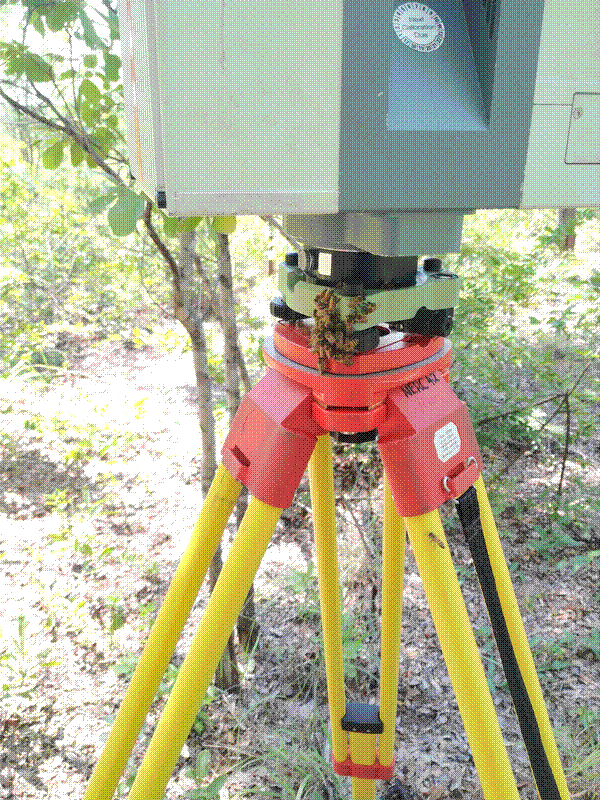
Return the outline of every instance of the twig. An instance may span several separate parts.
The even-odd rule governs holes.
[[[264,221],[271,225],[278,230],[281,235],[300,253],[303,249],[302,245],[297,242],[293,237],[289,235],[273,216],[261,216],[260,218]]]
[[[594,359],[590,359],[581,372],[568,391],[531,405],[533,407],[543,404],[551,400],[562,399],[553,412],[543,424],[540,428],[540,432],[544,430],[554,418],[562,409],[565,405],[567,417],[566,420],[565,447],[563,453],[561,475],[557,491],[557,495],[561,494],[563,477],[565,472],[570,442],[571,419],[570,404],[570,397],[581,382],[592,364]],[[519,455],[500,470],[490,479],[490,484],[511,469],[514,464],[524,455],[521,452]],[[485,420],[486,422],[495,419],[503,418],[519,412],[523,407]]]
[[[566,411],[565,436],[565,443],[562,462],[561,471],[557,492],[557,496],[561,496],[568,454],[570,442],[571,422],[570,404],[569,399],[569,394],[567,393],[564,398]]]
[[[175,315],[167,308],[161,304],[158,300],[153,297],[151,292],[147,284],[145,283],[142,266],[139,263],[138,268],[138,273],[140,282],[148,297],[151,303],[160,309],[161,313],[168,319],[175,319]]]
[[[477,420],[475,424],[478,426],[484,425],[494,421],[507,418],[525,409],[537,407],[564,397],[564,393],[560,393],[533,403],[524,400],[521,405],[513,408],[503,413],[487,417]]]
[[[353,520],[367,555],[372,560],[375,556],[375,554],[365,538],[362,528],[353,510],[350,505],[346,500],[344,496],[341,496],[340,499],[344,507],[350,514]]]
[[[9,105],[17,111],[35,120],[44,126],[62,134],[72,140],[88,153],[108,178],[118,185],[125,186],[124,182],[118,173],[114,171],[91,144],[85,131],[76,129],[72,122],[56,110],[51,101],[35,87],[35,93],[39,99],[48,104],[62,124],[58,123],[29,107],[20,103],[0,88],[0,97],[4,98]]]

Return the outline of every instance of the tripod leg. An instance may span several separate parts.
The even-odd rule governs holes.
[[[204,698],[219,661],[282,511],[253,497],[243,519],[180,671],[129,794],[129,800],[162,800],[166,786]]]
[[[371,765],[375,763],[376,757],[376,739],[375,735],[366,733],[349,732],[350,757],[355,765]],[[352,800],[375,800],[376,786],[375,779],[352,777]]]
[[[472,488],[457,501],[460,518],[470,546],[500,654],[540,797],[544,800],[568,800],[570,796],[532,656],[510,576],[482,478],[480,476],[474,485],[477,500],[473,504]]]
[[[438,512],[434,511],[417,517],[405,518],[406,526],[448,670],[483,791],[484,800],[519,800],[519,795],[467,612]]]
[[[383,571],[382,578],[382,598],[380,692],[380,717],[383,724],[383,731],[379,738],[379,761],[384,766],[390,765],[393,760],[396,721],[401,633],[403,584],[405,557],[405,542],[406,536],[404,522],[396,510],[387,477],[384,477]]]
[[[348,755],[347,733],[341,729],[341,721],[345,714],[345,695],[341,630],[341,612],[339,574],[336,535],[332,455],[330,435],[326,434],[318,438],[308,466],[317,562],[324,648],[333,755],[337,761],[344,762]]]
[[[83,800],[111,800],[155,695],[200,588],[241,489],[241,485],[233,479],[225,467],[221,465],[218,469],[192,534],[189,545],[182,557],[143,651],[105,745],[88,784]]]

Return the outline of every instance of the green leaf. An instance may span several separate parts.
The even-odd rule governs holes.
[[[109,208],[107,216],[108,223],[113,233],[118,236],[127,236],[135,231],[137,222],[144,213],[146,203],[144,199],[129,190],[125,190],[120,195],[116,202]]]
[[[202,221],[203,217],[190,217],[183,220],[179,223],[179,231],[183,233],[188,233],[195,229],[201,221]]]
[[[234,232],[236,225],[236,217],[228,215],[226,216],[217,216],[212,219],[212,227],[215,232],[221,234],[231,234]]]
[[[42,19],[37,11],[31,11],[29,19],[30,23],[39,35],[43,37],[45,36],[45,27]]]
[[[78,15],[83,29],[83,37],[86,44],[91,50],[103,49],[104,44],[96,32],[93,22],[81,7],[78,11]]]
[[[51,81],[54,77],[54,73],[52,65],[40,56],[34,53],[25,52],[20,60],[20,74],[24,74],[30,81],[39,83]]]
[[[60,2],[55,4],[49,12],[45,16],[47,25],[50,30],[57,32],[63,29],[77,18],[77,8],[75,2]]]
[[[101,115],[100,105],[91,103],[87,101],[82,101],[79,110],[82,121],[87,125],[91,127],[95,126],[99,120]]]
[[[110,33],[112,40],[116,41],[120,39],[120,32],[118,16],[116,12],[113,9],[109,9],[108,14],[108,21]]]
[[[104,126],[99,126],[94,130],[93,139],[97,149],[107,154],[115,142],[114,132]]]
[[[198,780],[202,779],[208,774],[210,766],[210,754],[208,750],[202,750],[197,757],[195,769],[195,773],[194,777]]]
[[[219,792],[223,787],[227,779],[227,775],[223,775],[216,778],[207,786],[205,791],[207,798],[214,798],[219,796]]]
[[[42,164],[47,169],[56,169],[62,162],[64,154],[64,143],[58,139],[42,153]]]
[[[102,98],[102,94],[96,85],[90,80],[86,78],[81,83],[79,90],[80,97],[84,97],[90,103],[94,105],[98,104]]]
[[[98,61],[96,54],[86,54],[83,58],[83,63],[86,68],[93,69],[97,67]]]
[[[106,50],[103,53],[104,58],[105,74],[107,79],[111,82],[116,82],[120,79],[121,58],[113,54]]]
[[[166,236],[175,236],[179,231],[179,220],[175,217],[170,217],[164,214],[163,215],[163,228]]]
[[[94,215],[104,212],[115,200],[117,196],[117,191],[112,191],[107,194],[97,198],[90,202],[87,207],[88,212]]]
[[[75,143],[71,143],[70,147],[70,151],[71,163],[73,167],[78,167],[82,162],[85,158],[85,152],[79,145]]]

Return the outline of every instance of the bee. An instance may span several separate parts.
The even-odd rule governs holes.
[[[314,298],[315,304],[313,314],[315,322],[311,336],[311,346],[312,352],[318,355],[319,370],[323,373],[326,369],[329,357],[350,366],[352,365],[352,358],[357,349],[357,342],[352,337],[354,323],[366,322],[366,314],[370,313],[375,309],[375,305],[366,301],[363,296],[352,297],[349,301],[350,312],[343,321],[338,307],[340,299],[331,288],[326,288]]]
[[[445,549],[445,545],[433,532],[429,532],[428,536],[430,540],[431,541],[439,546],[440,548]]]

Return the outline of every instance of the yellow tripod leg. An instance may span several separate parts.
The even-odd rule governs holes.
[[[537,723],[542,744],[559,792],[561,800],[569,800],[570,796],[540,685],[510,576],[483,481],[481,475],[474,485],[477,495],[484,538],[503,614],[519,669],[525,685]]]
[[[384,508],[381,643],[380,690],[380,718],[383,724],[383,732],[379,738],[379,761],[384,766],[389,766],[393,761],[394,748],[401,637],[403,584],[405,557],[405,541],[406,537],[404,521],[397,511],[391,493],[389,483],[386,476],[384,482]]]
[[[218,664],[282,511],[253,498],[248,507],[192,642],[129,794],[129,800],[162,800],[166,787]]]
[[[345,713],[345,695],[341,630],[342,617],[341,611],[339,575],[336,535],[332,453],[330,435],[326,434],[318,438],[308,465],[318,576],[328,696],[330,715],[333,756],[340,762],[346,761],[348,753],[347,733],[341,729],[341,721]]]
[[[233,478],[222,464],[218,469],[191,536],[190,542],[179,564],[125,695],[105,746],[89,781],[84,800],[111,800],[179,638],[241,489],[241,485]]]
[[[519,795],[467,612],[438,512],[434,511],[421,516],[404,519],[432,615],[483,791],[485,800],[519,800]]]
[[[363,765],[371,765],[375,763],[376,755],[376,736],[373,734],[369,734],[354,732],[349,732],[350,756],[353,763]],[[370,779],[352,777],[352,800],[375,800],[376,786],[376,780]]]

